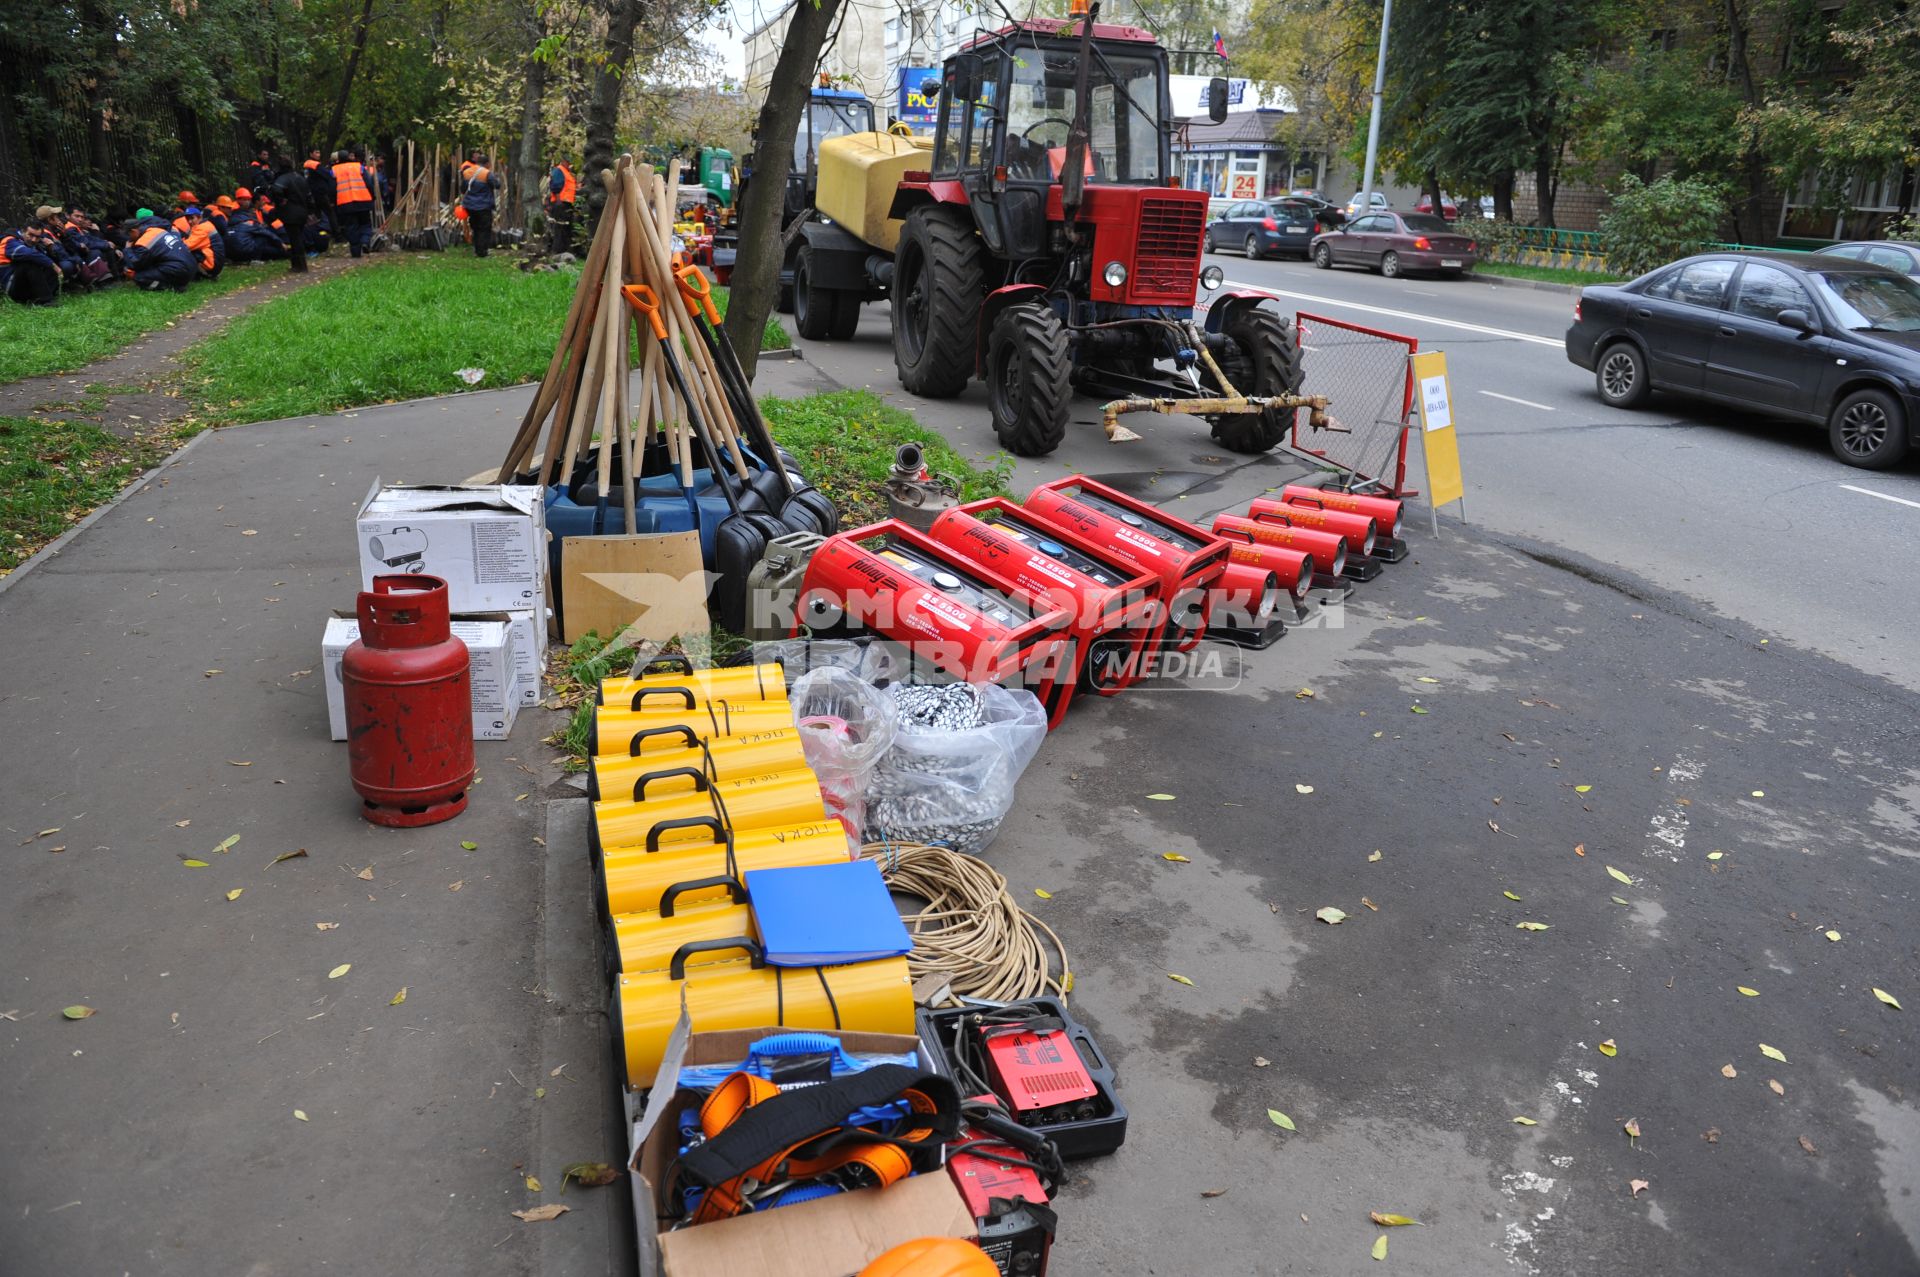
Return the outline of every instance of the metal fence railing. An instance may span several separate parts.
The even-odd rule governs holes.
[[[1533,226],[1514,226],[1489,233],[1482,231],[1482,257],[1490,261],[1575,271],[1603,272],[1609,269],[1604,235],[1600,232]],[[1761,251],[1784,252],[1815,252],[1826,246],[1825,242],[1800,240],[1778,245],[1755,245],[1731,242],[1705,241],[1697,245],[1696,251],[1746,252]]]
[[[1297,415],[1288,446],[1342,471],[1341,487],[1363,487],[1397,497],[1412,495],[1406,488],[1406,427],[1412,403],[1410,356],[1418,350],[1417,339],[1304,312],[1295,317],[1302,350],[1303,394],[1327,396],[1330,427],[1314,430],[1305,411]]]

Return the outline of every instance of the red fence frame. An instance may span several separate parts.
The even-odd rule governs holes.
[[[1418,351],[1418,340],[1413,337],[1306,312],[1296,312],[1296,334],[1308,332],[1308,325],[1335,328],[1405,346],[1402,399],[1399,420],[1399,437],[1394,452],[1394,471],[1390,485],[1383,475],[1369,475],[1355,469],[1339,467],[1346,476],[1342,486],[1347,490],[1376,489],[1402,500],[1418,495],[1418,491],[1406,487],[1406,463],[1410,417],[1412,413],[1414,389],[1410,358]],[[1302,440],[1302,420],[1296,415],[1288,445],[1291,450],[1339,466],[1324,450],[1307,446]],[[1305,393],[1315,393],[1310,380],[1303,387]],[[1310,356],[1303,354],[1303,365],[1310,368]]]

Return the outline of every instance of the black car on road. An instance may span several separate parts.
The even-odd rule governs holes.
[[[1636,407],[1655,389],[1826,427],[1832,452],[1849,465],[1878,469],[1894,466],[1907,455],[1915,421],[1920,421],[1920,281],[1860,261],[1823,254],[1766,253],[1708,253],[1673,263],[1623,285],[1584,288],[1564,342],[1569,361],[1594,372],[1600,398],[1614,407]]]
[[[1304,257],[1315,234],[1327,224],[1309,201],[1284,198],[1264,201],[1251,200],[1235,201],[1227,205],[1205,229],[1205,250],[1239,249],[1250,260],[1281,252],[1294,253]]]

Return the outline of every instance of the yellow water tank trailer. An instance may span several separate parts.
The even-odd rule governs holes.
[[[818,180],[815,202],[818,211],[864,242],[890,254],[895,251],[904,222],[888,216],[898,184],[905,172],[930,168],[932,136],[908,136],[884,132],[863,132],[828,139],[820,144],[817,152]]]

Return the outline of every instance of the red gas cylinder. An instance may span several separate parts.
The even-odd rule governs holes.
[[[363,815],[373,823],[399,827],[424,826],[449,819],[464,810],[474,771],[469,653],[464,643],[450,634],[449,588],[443,579],[426,575],[384,575],[375,577],[372,590],[358,595],[359,639],[345,651],[342,668],[352,783],[363,799]]]

